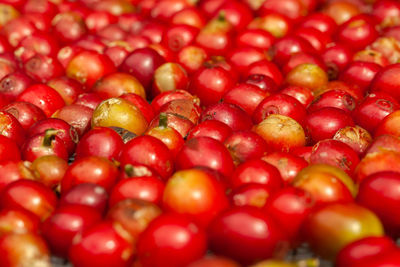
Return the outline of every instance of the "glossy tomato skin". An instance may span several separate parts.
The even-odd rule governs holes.
[[[122,150],[120,158],[121,166],[125,166],[127,164],[141,164],[146,165],[158,173],[162,178],[166,180],[173,172],[174,166],[173,167],[172,155],[166,145],[156,138],[152,136],[146,135],[144,136],[140,136],[133,139],[126,144]]]
[[[219,214],[211,224],[209,228],[209,237],[211,249],[217,253],[234,259],[244,263],[250,263],[267,257],[271,257],[276,251],[278,244],[284,242],[283,232],[272,218],[257,208],[253,207],[233,207]]]
[[[357,197],[357,202],[370,209],[377,214],[388,232],[397,236],[400,231],[400,221],[398,220],[397,211],[395,208],[400,200],[400,196],[397,192],[397,189],[400,185],[400,173],[387,171],[385,172],[379,172],[371,175],[362,180]]]
[[[170,214],[167,213],[159,216],[151,222],[145,231],[140,236],[138,242],[138,258],[140,263],[145,266],[163,267],[167,261],[171,266],[183,267],[191,262],[200,258],[205,254],[207,247],[207,239],[205,231],[201,228],[182,215]],[[184,236],[184,239],[180,238]]]
[[[81,267],[87,267],[95,265],[100,267],[111,266],[116,265],[114,266],[128,267],[132,263],[133,257],[133,251],[132,244],[130,243],[120,235],[117,229],[112,222],[103,221],[93,225],[87,229],[77,238],[73,242],[69,252],[69,258],[74,266]]]
[[[344,247],[338,254],[336,258],[336,266],[338,267],[353,266],[360,263],[364,261],[373,259],[376,257],[380,257],[390,251],[396,250],[396,246],[392,239],[384,236],[380,237],[373,236],[371,237],[367,237],[353,242]]]
[[[222,183],[211,172],[200,169],[189,169],[176,172],[167,182],[164,191],[162,205],[166,211],[183,214],[190,217],[195,222],[201,226],[205,227],[223,210],[229,206],[227,198],[225,194],[225,189]]]
[[[232,158],[230,154],[224,145],[220,142],[216,140],[209,137],[196,137],[187,141],[178,154],[175,161],[177,170],[189,169],[194,167],[199,166],[207,167],[216,171],[227,177],[231,175],[234,169],[234,164]]]

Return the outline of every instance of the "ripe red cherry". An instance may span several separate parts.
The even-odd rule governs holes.
[[[68,152],[71,155],[74,150],[75,146],[78,141],[78,134],[75,128],[70,125],[66,122],[60,119],[54,118],[47,118],[49,119],[42,120],[35,123],[29,130],[29,135],[30,137],[44,132],[51,129],[56,131],[56,136],[63,141]]]
[[[187,140],[191,139],[195,137],[203,136],[210,137],[217,140],[221,142],[223,142],[231,135],[232,131],[232,130],[229,126],[224,123],[217,120],[205,120],[197,125],[191,129],[187,137]]]
[[[51,266],[50,259],[50,253],[46,243],[38,234],[32,233],[26,233],[22,234],[8,234],[0,236],[0,252],[3,256],[0,258],[0,262],[1,266],[17,266],[23,264],[27,264],[31,266],[39,264],[43,266]]]
[[[4,188],[0,197],[0,204],[1,208],[16,208],[28,210],[39,217],[41,221],[42,221],[49,217],[56,207],[57,203],[57,197],[51,189],[36,181],[28,180],[22,179],[24,180],[18,180],[10,184]]]
[[[123,179],[122,179],[114,186],[111,192],[109,200],[109,207],[113,206],[119,202],[125,199],[139,199],[147,201],[158,205],[161,203],[162,197],[164,190],[164,183],[158,177],[154,176],[141,176]]]
[[[153,77],[155,70],[166,61],[154,50],[150,48],[141,48],[135,50],[129,55],[125,59],[121,66],[121,70],[131,74],[139,80],[140,82],[146,89],[150,87]]]
[[[400,71],[400,64],[392,64],[381,69],[375,76],[375,77],[372,82],[371,87],[372,92],[385,92],[389,94],[394,97],[397,101],[400,101],[400,81],[398,78],[398,74]]]
[[[285,184],[290,184],[300,171],[304,168],[308,166],[308,162],[302,158],[299,157],[293,154],[292,150],[290,153],[286,152],[277,152],[269,153],[261,158],[261,159],[274,166],[278,169],[283,180]]]
[[[314,49],[307,41],[300,37],[296,36],[286,36],[275,42],[272,48],[273,59],[276,63],[280,65],[284,65],[289,59],[292,55],[301,52],[309,53],[313,54],[315,51]]]
[[[200,169],[188,169],[186,170],[178,171],[170,178],[166,184],[164,192],[162,205],[166,211],[177,213],[189,216],[196,223],[203,227],[207,227],[217,214],[228,207],[228,201],[225,194],[225,188],[217,179],[218,177],[208,170]]]
[[[327,14],[323,13],[315,12],[317,13],[310,14],[302,19],[301,24],[300,22],[300,27],[306,28],[309,27],[316,29],[323,33],[325,33],[329,35],[332,35],[335,31],[337,27],[337,25],[335,21],[329,16]]]
[[[1,109],[13,115],[19,122],[24,129],[27,130],[35,123],[46,118],[46,116],[42,110],[36,106],[30,103],[26,102],[21,102],[15,101],[17,102],[10,103]]]
[[[125,239],[120,233],[116,226],[115,227],[111,221],[105,221],[96,224],[86,229],[83,233],[73,240],[72,245],[69,251],[69,258],[73,265],[77,267],[87,267],[95,265],[101,267],[112,266],[129,267],[133,260],[133,249],[132,244]]]
[[[233,49],[227,56],[228,59],[238,73],[242,75],[245,74],[247,67],[253,63],[257,62],[261,60],[267,59],[267,57],[263,49],[248,46],[246,47],[238,47]]]
[[[272,77],[262,74],[249,74],[244,81],[244,83],[254,85],[265,91],[269,93],[274,93],[278,91],[279,89],[275,81]]]
[[[5,171],[0,173],[0,191],[9,184],[17,180],[25,179],[29,179],[33,180],[36,178],[33,173],[30,167],[31,167],[30,163],[21,161],[16,159],[10,159],[12,160],[4,159],[5,160],[0,159],[0,168]],[[13,151],[10,149],[7,150],[8,155],[12,155]],[[0,140],[3,139],[1,136]],[[1,156],[1,151],[0,154]]]
[[[355,169],[360,161],[357,154],[351,147],[346,144],[336,140],[329,139],[323,140],[314,145],[310,157],[310,164],[326,164],[338,167],[345,171],[345,172],[351,176],[354,173]]]
[[[79,53],[72,57],[65,69],[66,73],[68,77],[76,80],[85,86],[86,90],[87,89],[91,88],[95,83],[98,80],[102,77],[108,74],[115,72],[115,67],[111,60],[106,56],[98,53],[94,51],[84,51]]]
[[[330,90],[318,96],[307,109],[308,112],[313,112],[322,108],[327,107],[333,107],[338,108],[348,113],[350,113],[356,106],[356,100],[348,93],[344,91],[338,90]]]
[[[73,187],[79,184],[86,183],[94,183],[99,185],[105,188],[109,192],[110,192],[116,181],[118,173],[116,166],[111,162],[104,158],[93,156],[88,156],[75,161],[71,164],[67,170],[61,183],[61,192],[64,193],[71,189]]]
[[[87,206],[93,208],[97,210],[103,214],[106,208],[108,197],[107,191],[101,186],[93,183],[82,183],[84,184],[79,184],[73,187],[68,191],[62,193],[59,203],[59,206],[61,206],[73,204],[77,204]]]
[[[254,160],[249,160],[239,165],[235,170],[232,175],[229,179],[229,182],[232,188],[236,188],[242,185],[252,183],[257,183],[261,184],[266,185],[270,192],[277,192],[283,185],[283,181],[277,168],[270,164],[260,159],[252,159]]]
[[[165,180],[169,178],[173,172],[174,167],[172,160],[172,156],[169,150],[166,145],[156,138],[152,136],[146,135],[137,137],[128,142],[124,147],[121,153],[120,160],[122,168],[123,167],[128,164],[142,164],[147,166],[155,171]]]
[[[372,260],[376,257],[380,257],[384,254],[392,250],[396,250],[396,246],[394,242],[389,238],[384,236],[382,237],[370,236],[372,237],[366,237],[359,240],[353,242],[344,247],[338,254],[336,258],[336,267],[354,266],[357,264],[364,262],[362,261]]]
[[[396,211],[391,209],[400,201],[400,196],[396,190],[400,185],[400,175],[395,172],[385,171],[387,172],[379,172],[371,175],[363,179],[360,185],[359,192],[357,196],[357,202],[375,212],[379,217],[388,232],[397,236],[400,232],[400,223]]]
[[[243,130],[247,130],[251,129],[252,125],[251,117],[242,109],[236,105],[223,102],[211,105],[204,109],[200,117],[200,121],[213,120],[221,121],[230,127],[234,131]]]
[[[287,235],[291,241],[295,241],[298,236],[300,230],[305,220],[310,213],[314,205],[314,201],[309,193],[301,189],[293,187],[288,187],[281,190],[270,197],[267,202],[264,208],[265,212],[271,216],[280,225],[282,229]]]
[[[10,233],[15,234],[34,233],[38,233],[40,224],[39,218],[27,210],[15,208],[5,208],[0,211],[0,234],[2,235]]]
[[[192,76],[191,80],[191,84],[189,90],[192,94],[197,96],[200,100],[202,105],[207,106],[212,104],[216,104],[224,95],[228,91],[232,88],[234,84],[229,74],[226,70],[221,67],[217,67],[206,68],[206,67],[199,70]]]
[[[375,28],[375,21],[367,15],[362,14],[360,15],[354,16],[338,27],[336,34],[336,38],[337,42],[357,51],[362,49],[374,41],[379,36],[378,32]]]
[[[327,107],[313,112],[308,115],[306,119],[306,128],[310,134],[312,139],[315,141],[332,138],[338,130],[347,126],[354,126],[354,123],[350,115],[349,115],[344,111],[340,109],[331,107]]]
[[[86,34],[86,27],[82,17],[80,14],[73,12],[65,12],[57,14],[53,19],[52,22],[53,27],[52,28],[58,40],[64,43],[72,42],[78,40]]]
[[[271,257],[276,250],[278,245],[285,242],[283,234],[279,227],[271,217],[255,207],[234,207],[220,213],[211,224],[209,228],[209,237],[211,249],[217,253],[234,259],[244,263],[251,263],[261,259]]]
[[[82,105],[74,104],[70,104],[72,105],[65,106],[53,113],[52,117],[63,120],[74,128],[79,136],[81,136],[89,130],[91,126],[91,121],[94,111],[90,108]]]
[[[106,158],[110,160],[118,159],[123,146],[123,141],[119,134],[113,130],[109,128],[103,127],[95,127],[84,135],[79,142],[77,146],[75,151],[76,155],[75,159],[82,158],[88,156],[97,156]],[[97,144],[103,144],[100,146]]]
[[[184,216],[173,214],[162,214],[153,220],[146,229],[139,237],[137,248],[138,248],[138,258],[140,263],[145,266],[163,267],[167,261],[171,266],[182,267],[202,257],[206,251],[207,247],[206,232]]]
[[[248,77],[255,74],[264,75],[268,77],[272,78],[276,85],[281,85],[283,81],[283,77],[282,74],[277,65],[272,62],[268,60],[261,60],[250,65],[248,68],[244,77]]]
[[[374,133],[374,132],[381,121],[387,116],[396,110],[400,108],[399,103],[393,98],[391,94],[383,92],[370,93],[354,110],[352,116],[357,124],[369,131],[370,133]]]
[[[269,96],[269,93],[254,85],[246,83],[242,83],[237,85],[227,92],[223,97],[223,102],[234,104],[240,107],[244,110],[251,116],[256,108],[259,104],[265,97]]]
[[[235,44],[240,47],[243,46],[250,46],[267,50],[270,48],[275,40],[275,37],[267,31],[266,31],[259,29],[245,29],[247,30],[240,31],[237,35],[235,39]]]
[[[339,72],[341,72],[351,61],[353,57],[353,52],[346,46],[340,44],[336,44],[326,48],[324,52],[322,54],[322,58],[328,68],[328,73],[330,78],[336,78]]]
[[[377,73],[381,70],[381,66],[373,62],[353,61],[339,74],[339,79],[347,83],[355,84],[364,92],[367,90]]]
[[[174,100],[185,99],[190,100],[194,103],[198,103],[196,104],[200,106],[199,99],[194,96],[187,91],[183,90],[176,90],[172,91],[164,92],[158,95],[152,100],[151,105],[153,108],[155,113],[159,113],[161,107],[167,103],[172,101]]]
[[[0,80],[0,91],[5,97],[11,99],[9,100],[13,100],[16,99],[19,95],[20,94],[33,83],[33,80],[28,76],[24,73],[20,71],[16,71],[9,74]]]
[[[52,79],[60,76],[64,74],[64,71],[62,66],[57,59],[50,56],[48,56],[37,54],[32,57],[24,63],[24,69],[25,73],[36,81],[40,82],[45,83]]]
[[[244,184],[232,190],[229,194],[229,199],[233,206],[241,207],[246,206],[251,206],[260,208],[264,207],[268,199],[273,193],[270,188],[266,185],[257,183],[247,183],[249,184]]]
[[[53,129],[47,129],[44,133],[40,133],[32,136],[27,139],[21,148],[22,156],[23,159],[33,162],[37,158],[48,155],[54,155],[59,157],[65,160],[68,160],[68,152],[64,142],[57,135],[57,131]]]
[[[65,205],[58,208],[51,214],[51,216],[44,221],[41,226],[43,236],[48,243],[53,253],[64,258],[68,256],[68,252],[75,236],[101,220],[101,213],[95,209],[82,205]]]
[[[224,143],[226,147],[229,151],[233,159],[235,164],[239,164],[252,159],[257,159],[269,152],[270,150],[266,142],[262,137],[255,133],[249,130],[245,131],[239,131],[233,132],[230,136],[225,139]]]
[[[194,167],[199,166],[207,167],[216,171],[227,177],[231,175],[234,169],[234,164],[229,152],[222,143],[214,139],[207,137],[200,136],[191,139],[187,141],[178,154],[176,158],[176,166],[177,170],[189,169]]]
[[[37,84],[31,86],[26,89],[18,96],[17,101],[23,101],[28,102],[40,108],[45,113],[48,118],[57,110],[63,107],[65,103],[59,93],[50,87],[46,85],[42,84]]]
[[[11,114],[5,111],[0,111],[0,135],[7,137],[11,139],[16,142],[17,145],[20,146],[23,144],[25,137],[25,131],[21,125],[15,117]]]
[[[252,118],[255,123],[259,123],[272,114],[278,114],[287,116],[292,118],[298,122],[299,124],[303,125],[306,117],[306,110],[304,106],[297,100],[295,98],[285,94],[276,94],[265,98],[257,107],[254,112]]]

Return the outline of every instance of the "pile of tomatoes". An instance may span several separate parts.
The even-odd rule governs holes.
[[[395,243],[400,234],[400,62],[400,1],[394,0],[0,0],[0,267],[52,267],[55,259],[78,267],[319,267],[323,261],[335,267],[400,267],[400,250]],[[296,252],[305,248],[310,252],[307,257],[297,257]]]

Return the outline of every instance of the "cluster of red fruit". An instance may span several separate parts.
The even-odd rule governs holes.
[[[33,0],[1,0],[0,6],[0,267],[48,267],[54,254],[78,267],[232,267],[242,266],[273,267],[318,266],[321,258],[338,267],[400,267],[400,250],[393,241],[400,236],[400,97],[400,57],[400,2],[396,0]],[[305,243],[314,254],[308,260],[289,256]]]

